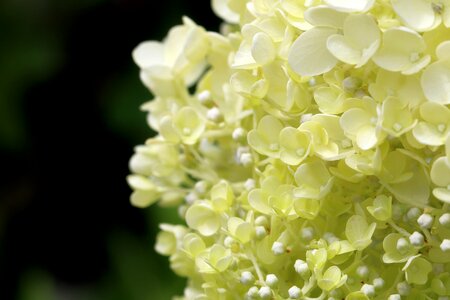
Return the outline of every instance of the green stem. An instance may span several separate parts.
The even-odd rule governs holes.
[[[390,221],[389,219],[388,224],[398,232],[406,237],[408,237],[408,239],[411,234],[402,228],[398,226],[391,220]]]

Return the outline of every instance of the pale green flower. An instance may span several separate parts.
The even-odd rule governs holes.
[[[256,129],[251,130],[248,134],[248,141],[249,145],[259,153],[267,156],[276,158],[279,157],[280,149],[279,139],[279,135],[283,127],[282,123],[276,118],[272,116],[268,115],[260,120]]]
[[[415,255],[417,256],[410,257],[401,271],[405,271],[405,276],[408,283],[412,284],[412,283],[420,285],[427,283],[428,279],[428,274],[432,271],[432,267],[431,263],[419,255]]]
[[[440,24],[442,20],[446,27],[450,27],[450,1],[444,0],[430,0],[432,1],[424,0],[391,0],[393,8],[403,22],[408,26],[417,31],[427,31],[432,29]]]
[[[343,129],[346,136],[356,143],[357,146],[363,150],[367,150],[373,148],[382,142],[385,138],[386,134],[380,130],[380,115],[378,105],[370,98],[366,97],[358,102],[357,106],[349,109],[345,111],[340,119],[340,124]]]
[[[196,267],[200,273],[219,273],[225,271],[230,265],[232,261],[231,251],[222,246],[218,244],[214,244],[212,247],[199,254],[196,258],[195,263],[196,263]]]
[[[209,45],[205,30],[201,27],[197,26],[191,19],[183,18],[184,24],[173,28],[163,43],[152,41],[143,42],[133,50],[133,58],[136,63],[141,69],[141,78],[144,83],[158,95],[173,95],[175,86],[172,81],[177,78],[182,79],[188,86],[197,81],[205,67],[205,58]]]
[[[418,123],[413,129],[413,134],[416,139],[421,143],[426,145],[435,146],[440,146],[444,144],[446,138],[450,132],[450,110],[445,106],[437,103],[429,102],[425,102],[420,107],[420,115],[421,119]]]
[[[443,104],[450,104],[450,95],[449,91],[450,87],[449,83],[450,81],[450,42],[447,41],[440,44],[436,50],[436,54],[438,58],[438,60],[427,67],[422,74],[421,83],[425,95],[429,101],[438,103]]]
[[[371,8],[374,4],[375,0],[367,0],[357,1],[351,2],[353,1],[337,0],[325,0],[325,3],[332,8],[338,11],[351,12],[365,12],[371,9]]]
[[[144,42],[135,49],[133,57],[141,70],[141,79],[156,97],[143,105],[148,124],[157,134],[136,150],[130,161],[131,174],[126,178],[133,191],[129,200],[137,207],[145,207],[157,202],[162,206],[177,206],[182,225],[162,224],[154,250],[169,257],[170,266],[176,274],[186,278],[186,290],[177,300],[238,299],[344,299],[348,300],[377,299],[447,299],[450,295],[450,105],[450,51],[449,4],[447,0],[212,0],[213,11],[224,20],[220,33],[207,32],[187,18],[170,32],[164,42]]]
[[[374,19],[367,15],[349,15],[345,20],[343,27],[343,34],[335,34],[330,36],[327,40],[327,49],[339,60],[348,64],[353,64],[357,68],[367,63],[370,58],[375,54],[380,44],[380,31]],[[328,2],[346,2],[344,1],[333,1]]]
[[[399,71],[407,75],[417,73],[429,63],[431,58],[429,55],[422,55],[426,48],[426,45],[421,35],[410,29],[403,27],[389,29],[383,33],[383,39],[382,46],[372,59],[379,66],[389,71],[395,72]]]
[[[433,195],[440,200],[447,203],[450,203],[450,165],[448,157],[440,157],[433,163],[430,174],[432,182],[438,187],[433,189]]]

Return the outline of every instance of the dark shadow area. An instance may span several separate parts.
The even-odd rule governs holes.
[[[128,202],[130,191],[124,179],[128,172],[128,161],[136,144],[144,142],[152,133],[145,123],[145,114],[138,110],[140,104],[152,98],[139,81],[138,72],[131,59],[131,51],[140,42],[147,39],[162,39],[170,27],[180,23],[182,15],[187,15],[210,30],[217,30],[219,21],[209,8],[209,1],[191,1],[101,0],[60,1],[54,0],[5,0],[0,5],[0,35],[4,41],[0,47],[0,158],[2,177],[0,187],[0,299],[40,300],[45,299],[170,299],[170,295],[181,294],[185,282],[171,273],[166,258],[158,256],[153,249],[158,222],[165,214],[169,218],[176,218],[174,210],[155,207],[145,210],[134,209]]]

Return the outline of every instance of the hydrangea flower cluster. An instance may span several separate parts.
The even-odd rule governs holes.
[[[148,123],[158,134],[136,149],[130,163],[132,174],[127,179],[133,190],[131,201],[136,207],[146,207],[156,202],[166,206],[177,206],[185,225],[161,224],[155,251],[170,257],[170,265],[175,273],[188,278],[184,296],[176,299],[348,299],[450,299],[450,0],[212,0],[213,11],[224,20],[220,33],[209,32],[185,17],[182,25],[172,28],[163,42],[145,41],[132,52],[143,82],[156,97],[141,108],[148,112]]]

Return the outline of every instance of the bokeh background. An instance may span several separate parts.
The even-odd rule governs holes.
[[[217,30],[220,22],[210,10],[209,0],[166,0],[162,1],[142,0],[0,0],[0,294],[0,299],[37,300],[113,300],[170,299],[173,294],[181,294],[185,283],[170,272],[167,259],[156,254],[153,248],[159,222],[180,222],[174,209],[154,207],[144,210],[133,208],[128,199],[130,192],[125,180],[134,145],[144,142],[152,133],[145,124],[145,114],[139,111],[139,105],[153,97],[139,82],[138,69],[132,62],[131,51],[141,41],[151,39],[161,40],[172,25],[180,24],[182,15],[187,15],[209,30]]]

